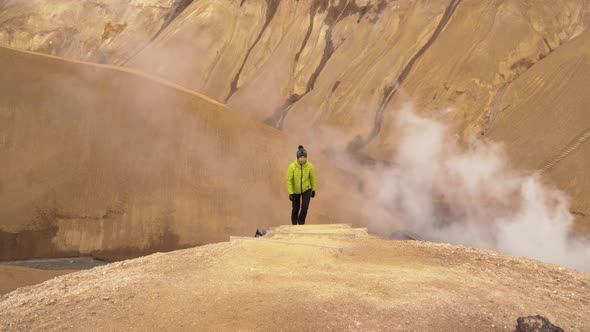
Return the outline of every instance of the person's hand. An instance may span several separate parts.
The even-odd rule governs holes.
[[[293,194],[289,194],[289,200],[292,201],[293,201],[293,197],[294,199],[293,195],[294,196]]]
[[[312,191],[311,196],[313,199],[315,196],[316,192],[314,191]]]

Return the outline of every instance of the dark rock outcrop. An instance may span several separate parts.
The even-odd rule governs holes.
[[[548,319],[544,317],[539,315],[534,315],[536,316],[520,317],[517,320],[517,326],[514,332],[563,332],[565,331],[561,328],[552,324]]]

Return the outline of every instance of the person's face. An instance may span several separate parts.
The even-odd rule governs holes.
[[[307,157],[305,156],[300,156],[298,159],[300,164],[302,164],[302,165],[306,163],[307,159]]]

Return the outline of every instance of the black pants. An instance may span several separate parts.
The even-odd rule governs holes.
[[[311,189],[301,194],[297,194],[293,195],[291,220],[293,225],[304,225],[311,197]],[[301,201],[303,202],[301,205]]]

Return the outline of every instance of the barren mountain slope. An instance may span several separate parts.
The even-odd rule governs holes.
[[[391,159],[396,140],[392,117],[405,101],[412,101],[417,111],[448,121],[453,133],[466,141],[473,136],[485,136],[505,142],[516,165],[532,170],[546,167],[553,182],[573,196],[573,209],[581,229],[589,229],[586,193],[590,180],[583,174],[587,165],[585,116],[582,111],[586,104],[587,58],[586,28],[590,22],[590,0],[531,1],[527,0],[493,1],[361,1],[323,1],[201,0],[197,1],[135,2],[128,6],[103,2],[73,3],[4,1],[0,14],[0,42],[66,56],[125,64],[175,81],[227,103],[237,111],[248,114],[317,147],[339,153],[346,147],[358,149],[377,159]],[[105,55],[101,59],[89,57],[82,41],[105,35],[108,42],[92,42],[92,49]],[[71,40],[56,48],[26,46],[32,40],[44,44],[58,40]],[[74,25],[79,32],[66,34],[67,38],[53,32]],[[240,206],[239,194],[227,186],[236,197],[219,196]],[[354,182],[355,178],[336,176],[330,183]],[[561,110],[568,115],[555,118],[539,114]],[[542,79],[544,89],[532,93],[527,86],[537,86]],[[138,100],[143,100],[146,89],[133,89]],[[52,232],[27,235],[39,238],[52,238]],[[141,31],[148,31],[149,42],[136,36]],[[566,72],[573,74],[555,81],[552,76]],[[285,158],[291,159],[293,147],[285,147]],[[98,218],[93,214],[76,213],[76,217]],[[509,101],[524,100],[516,110]],[[533,143],[534,137],[544,137],[542,143]],[[517,122],[514,113],[528,123]],[[326,217],[325,211],[311,210]],[[210,233],[218,234],[221,226]],[[167,219],[167,211],[159,219]],[[21,241],[11,235],[11,241]],[[165,232],[147,229],[158,234]]]
[[[0,28],[0,43],[84,59],[127,65],[161,76],[227,103],[235,109],[299,135],[309,135],[330,145],[352,144],[352,148],[360,148],[371,142],[368,150],[375,157],[389,159],[395,142],[389,116],[405,101],[411,100],[420,111],[448,119],[454,131],[463,138],[487,132],[494,102],[518,76],[585,29],[590,22],[590,2],[586,0],[562,0],[547,2],[526,0],[462,1],[458,0],[416,1],[357,0],[335,1],[324,0],[278,1],[255,0],[199,1],[135,2],[124,11],[122,5],[108,2],[75,4],[64,1],[58,6],[41,1],[24,3],[13,1],[4,6]],[[65,42],[70,46],[51,49],[28,46],[31,40],[44,43],[64,29],[80,30]],[[96,44],[102,59],[89,58],[84,43]],[[322,133],[325,128],[335,128],[342,133],[337,142],[333,142],[333,132]],[[105,22],[127,26],[120,32]],[[109,40],[105,42],[94,41],[101,34]],[[139,42],[142,33],[150,38]]]
[[[208,98],[167,82],[138,73],[113,67],[84,64],[5,48],[0,48],[0,63],[4,73],[0,77],[0,207],[0,259],[9,259],[86,254],[114,258],[223,240],[230,234],[252,234],[258,226],[289,223],[290,210],[285,181],[286,168],[295,158],[297,144],[278,131],[232,110]],[[319,193],[312,204],[309,220],[315,222],[359,222],[354,208],[341,205],[341,192],[352,192],[342,173],[332,167],[317,153],[310,151],[310,159],[317,165]]]
[[[524,1],[463,1],[458,4],[453,16],[444,30],[415,64],[402,85],[400,90],[394,93],[384,112],[382,128],[370,148],[372,154],[388,158],[396,141],[391,117],[403,102],[412,102],[416,110],[446,120],[451,126],[451,131],[465,140],[484,134],[489,130],[490,121],[495,115],[494,109],[498,100],[514,80],[538,63],[542,63],[549,54],[568,42],[587,28],[589,21],[590,1],[558,1],[544,2]],[[585,95],[572,94],[567,97],[580,101]],[[535,112],[535,109],[523,109],[522,112]]]
[[[497,102],[495,120],[491,125],[489,137],[495,140],[507,142],[506,147],[518,166],[529,169],[537,169],[543,171],[551,181],[573,197],[572,211],[580,222],[578,226],[590,232],[590,176],[587,171],[590,166],[589,140],[590,136],[590,95],[587,90],[590,85],[590,33],[586,31],[575,39],[562,46],[509,85],[503,95]]]
[[[108,0],[89,1],[69,0],[6,0],[0,2],[0,45],[50,54],[81,60],[97,62],[120,63],[135,55],[175,18],[178,13],[193,1],[179,0],[138,0],[130,1]]]
[[[383,85],[389,83],[436,27],[436,20],[444,10],[446,3],[441,1],[422,6],[406,1],[388,4],[384,1],[371,2],[335,1],[247,1],[239,2],[198,1],[189,6],[169,28],[147,48],[128,62],[129,66],[149,69],[157,74],[183,83],[216,99],[226,101],[241,111],[249,113],[276,126],[280,126],[287,112],[309,111],[303,121],[294,123],[290,128],[309,129],[320,123],[334,125],[347,131],[362,131],[372,125],[371,110],[364,107],[377,104],[381,97]],[[286,116],[284,125],[289,127],[290,116]]]
[[[217,99],[226,101],[237,110],[249,113],[273,125],[298,134],[313,132],[316,139],[324,128],[338,128],[344,138],[357,148],[371,141],[373,136],[379,133],[381,115],[392,113],[402,101],[412,100],[420,111],[438,113],[452,107],[456,111],[448,116],[455,132],[462,136],[481,132],[486,125],[485,115],[498,91],[543,57],[582,31],[587,26],[590,3],[585,0],[568,0],[552,2],[512,1],[454,1],[313,1],[283,2],[247,1],[236,2],[200,1],[192,4],[148,47],[128,62],[129,66],[138,67],[182,83]],[[377,157],[389,159],[394,138],[385,128],[369,150]],[[362,139],[352,141],[358,134]]]
[[[22,288],[0,298],[0,330],[121,330],[125,329],[190,330],[301,330],[474,331],[513,331],[517,317],[540,314],[567,331],[589,331],[590,276],[569,270],[529,260],[469,248],[418,242],[388,241],[366,235],[360,230],[345,228],[322,228],[307,225],[301,228],[288,226],[280,228],[280,234],[267,239],[233,241],[134,259],[64,276],[35,286]]]

